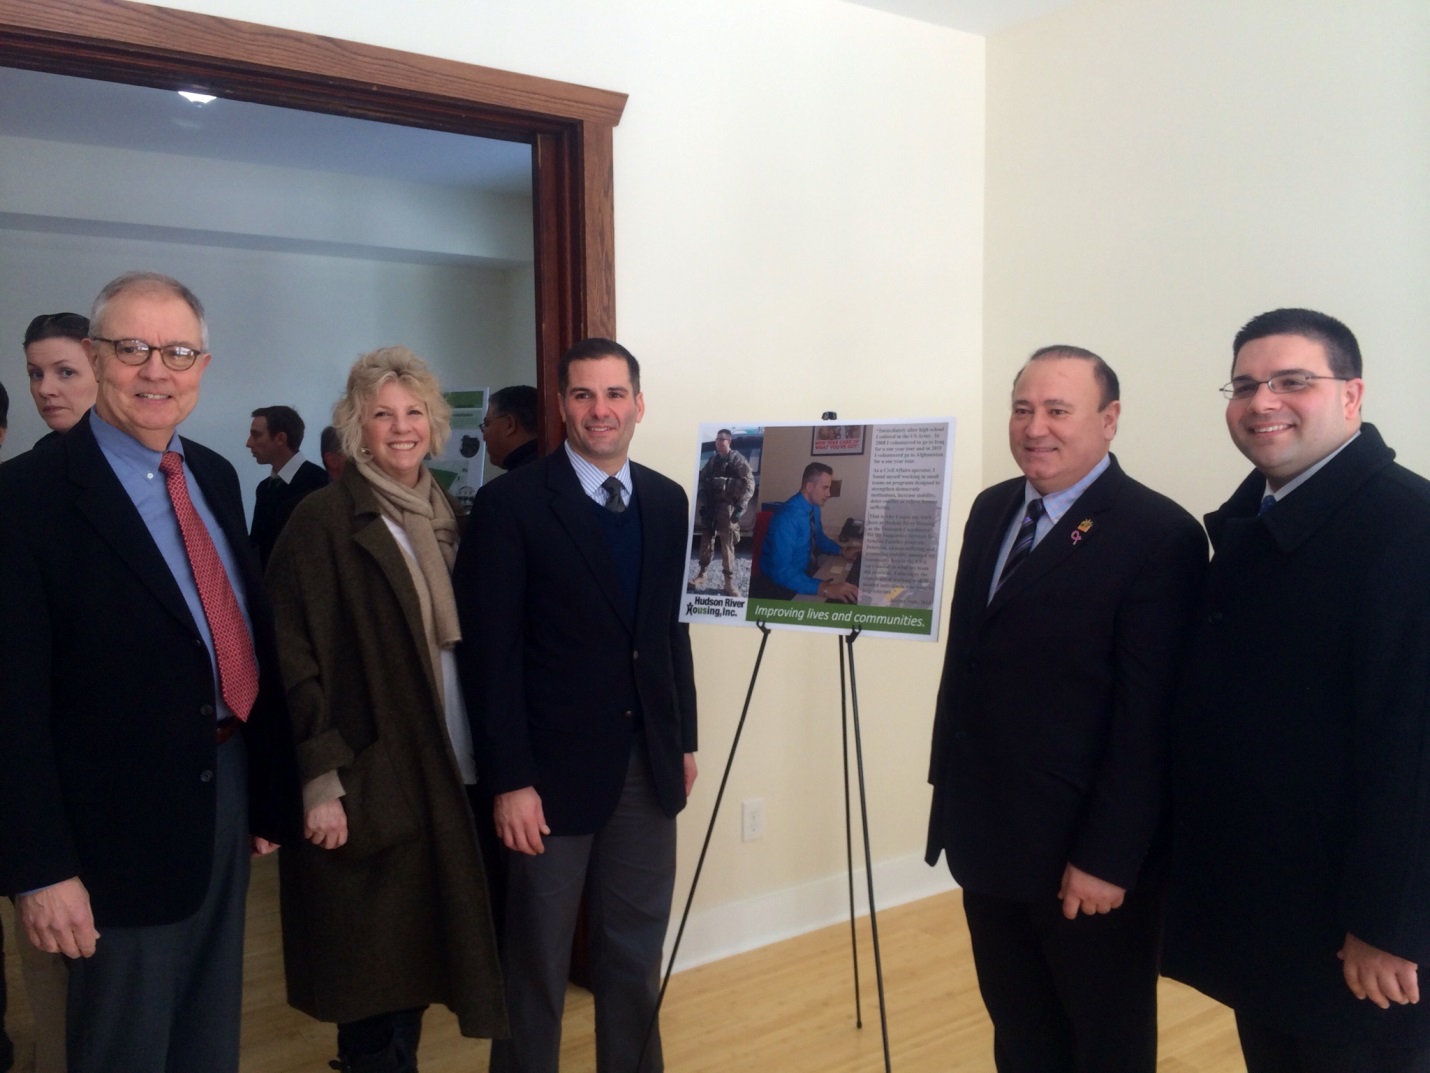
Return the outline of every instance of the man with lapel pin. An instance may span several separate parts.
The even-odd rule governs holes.
[[[227,460],[176,433],[198,401],[200,380],[210,360],[203,307],[188,288],[164,275],[135,272],[109,282],[95,301],[86,348],[100,384],[96,404],[52,449],[32,452],[0,470],[0,891],[15,897],[18,923],[38,949],[69,956],[67,1039],[70,1073],[237,1073],[244,919],[250,855],[298,834],[299,806],[296,766],[271,626],[257,564],[249,547],[236,473]]]
[[[557,1073],[563,1004],[571,947],[583,888],[587,899],[598,1073],[659,1073],[663,1065],[658,1031],[638,1064],[658,995],[661,957],[674,886],[676,819],[695,781],[696,717],[694,676],[688,629],[678,618],[688,559],[686,495],[678,484],[628,459],[629,443],[644,411],[639,364],[627,349],[608,339],[588,339],[575,345],[560,361],[557,389],[567,438],[562,448],[481,488],[453,575],[464,634],[459,657],[482,787],[492,798],[496,831],[506,850],[508,877],[503,950],[511,1039],[493,1043],[492,1068],[507,1073]]]
[[[930,777],[934,789],[926,860],[933,866],[942,852],[961,887],[980,989],[995,1029],[995,1063],[1001,1073],[1153,1073],[1156,1062],[1156,981],[1161,877],[1154,848],[1163,814],[1165,734],[1180,650],[1207,555],[1205,536],[1196,521],[1176,504],[1127,477],[1109,451],[1120,413],[1118,380],[1109,366],[1093,352],[1060,344],[1035,351],[1015,380],[1009,429],[1010,450],[1025,476],[990,487],[977,496],[964,531],[933,737]]]

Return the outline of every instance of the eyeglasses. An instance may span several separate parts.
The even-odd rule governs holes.
[[[122,363],[133,366],[142,366],[148,362],[151,352],[158,352],[164,365],[172,371],[184,371],[192,367],[197,359],[204,352],[184,345],[169,345],[158,347],[137,339],[112,339],[90,336],[93,341],[111,344],[116,356]]]
[[[1331,380],[1346,381],[1352,378],[1297,372],[1278,374],[1265,380],[1256,380],[1249,377],[1238,377],[1219,389],[1226,399],[1238,401],[1252,400],[1263,383],[1273,394],[1290,394],[1308,389],[1314,380]]]

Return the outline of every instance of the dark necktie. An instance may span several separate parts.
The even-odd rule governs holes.
[[[610,476],[600,486],[609,494],[604,507],[613,513],[619,514],[625,511],[627,505],[623,497],[624,489],[619,479],[615,476]]]
[[[183,471],[183,457],[175,452],[164,452],[159,467],[165,478],[213,642],[223,700],[240,720],[247,720],[258,692],[258,672],[251,640],[232,586],[210,534],[191,502]]]
[[[1275,495],[1268,494],[1261,500],[1258,511],[1258,516],[1267,514],[1277,503]]]
[[[1033,546],[1037,523],[1044,512],[1041,499],[1034,499],[1028,503],[1025,514],[1017,534],[1014,544],[1009,553],[999,577],[995,592],[1003,586],[1014,571],[1030,554]]]
[[[811,508],[809,516],[810,522],[810,538],[808,560],[805,573],[812,576],[817,568],[819,553],[819,546],[817,537],[818,529],[815,509]]]

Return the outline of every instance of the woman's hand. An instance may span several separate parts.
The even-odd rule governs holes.
[[[304,835],[309,841],[324,849],[337,849],[346,843],[348,834],[346,814],[340,798],[324,802],[314,806],[306,812]]]

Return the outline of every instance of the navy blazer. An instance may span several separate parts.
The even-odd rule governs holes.
[[[1164,809],[1165,726],[1175,685],[1179,655],[1208,551],[1201,525],[1176,503],[1125,476],[1114,458],[989,601],[993,572],[1004,536],[1024,503],[1023,477],[988,488],[976,499],[965,529],[956,579],[943,675],[938,696],[929,779],[934,788],[926,858],[933,865],[944,851],[954,877],[967,890],[1034,903],[1055,897],[1066,863],[1127,889],[1136,887]]]
[[[642,529],[642,567],[635,619],[631,619],[613,557],[592,506],[562,448],[485,485],[478,494],[453,573],[464,639],[457,653],[482,788],[489,796],[534,785],[541,797],[545,819],[554,834],[587,834],[603,826],[614,810],[624,781],[633,740],[634,716],[627,699],[637,695],[652,775],[662,811],[673,817],[685,804],[683,755],[697,748],[695,687],[688,627],[678,619],[687,563],[688,502],[680,485],[635,462],[630,467]]]
[[[207,891],[213,850],[216,791],[215,683],[209,655],[173,575],[134,505],[98,446],[87,415],[60,440],[0,467],[0,835],[0,891],[14,895],[78,875],[88,889],[97,927],[171,924],[195,913]],[[278,842],[299,837],[301,813],[292,738],[278,672],[271,617],[246,534],[237,477],[231,465],[215,453],[185,439],[186,462],[239,562],[260,668],[260,692],[243,733],[248,752],[251,831]]]

